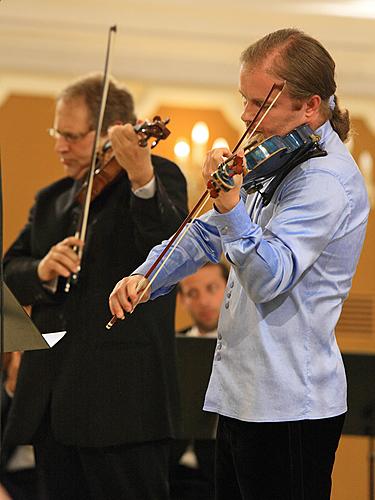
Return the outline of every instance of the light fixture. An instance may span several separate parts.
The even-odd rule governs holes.
[[[209,131],[208,127],[206,123],[202,121],[200,121],[195,123],[192,130],[191,136],[194,143],[199,144],[206,144],[209,138]]]
[[[214,142],[213,141],[212,149],[221,148],[225,148],[229,149],[229,147],[228,143],[225,138],[221,137],[217,137],[219,138],[216,138]]]
[[[175,144],[174,149],[174,153],[176,157],[180,159],[184,159],[188,157],[190,153],[190,147],[188,143],[185,139],[179,139]]]

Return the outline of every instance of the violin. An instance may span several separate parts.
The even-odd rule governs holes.
[[[83,208],[75,235],[83,240],[86,233],[89,209],[89,205],[110,185],[115,181],[123,170],[121,166],[117,161],[110,141],[106,141],[101,153],[96,156],[96,167],[93,174],[91,168],[82,186],[76,195],[76,199]],[[162,120],[159,116],[155,116],[152,122],[145,121],[132,127],[139,136],[138,143],[140,147],[147,147],[149,138],[155,138],[151,145],[151,150],[158,144],[160,140],[166,139],[170,134],[170,130],[166,127],[170,120],[169,118]],[[73,273],[66,281],[64,291],[68,294],[72,284],[76,284],[78,280],[78,273]],[[78,247],[75,251],[79,251]]]
[[[93,179],[90,202],[91,202],[100,195],[105,188],[114,182],[123,170],[116,159],[112,147],[111,142],[107,141],[104,145],[101,152],[97,155],[97,161]],[[154,139],[151,145],[151,150],[162,140],[166,139],[170,135],[170,131],[166,126],[170,120],[169,118],[162,120],[160,116],[154,116],[153,122],[145,121],[134,126],[133,129],[139,135],[139,139],[138,143],[140,147],[146,147],[150,138]],[[88,179],[86,179],[77,194],[76,199],[82,207],[85,203],[88,184]]]
[[[323,156],[327,153],[321,149],[319,142],[320,138],[307,124],[303,124],[283,136],[277,135],[264,139],[257,143],[253,142],[244,147],[244,153],[245,165],[243,165],[243,157],[237,156],[231,157],[220,164],[217,170],[212,174],[207,186],[212,198],[217,198],[220,190],[228,191],[234,187],[234,182],[233,177],[237,174],[243,174],[243,182],[242,186],[247,192],[257,190],[262,187],[262,182],[274,176],[282,170],[285,165],[291,166],[291,159],[295,160],[294,155],[298,154],[297,158],[300,163],[305,160],[305,154],[310,153],[309,157]],[[304,160],[300,160],[303,156]],[[288,168],[288,172],[292,169]]]

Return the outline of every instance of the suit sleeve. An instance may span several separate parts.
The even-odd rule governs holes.
[[[53,295],[45,289],[37,274],[37,268],[41,259],[32,256],[31,245],[31,235],[34,215],[35,205],[30,211],[28,221],[15,241],[10,247],[5,254],[3,263],[4,267],[4,280],[23,306],[36,304],[41,302],[54,303],[55,301]]]
[[[165,159],[158,157],[153,157],[156,181],[156,193],[154,197],[149,199],[143,199],[136,197],[132,192],[130,203],[132,215],[135,225],[135,242],[141,255],[145,257],[151,248],[173,234],[187,215],[187,199],[186,180],[177,165]]]

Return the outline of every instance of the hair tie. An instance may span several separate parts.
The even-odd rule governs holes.
[[[334,110],[336,105],[335,101],[335,97],[334,94],[330,96],[328,101],[328,105],[331,111],[333,111]]]

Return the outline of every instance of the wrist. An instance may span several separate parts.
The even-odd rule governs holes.
[[[42,283],[46,281],[48,281],[46,274],[43,271],[43,265],[42,261],[40,261],[37,267],[37,275],[39,279]]]
[[[240,200],[240,196],[237,197],[229,200],[225,199],[224,200],[219,198],[220,199],[215,200],[215,206],[218,211],[223,214],[223,213],[227,213],[234,209]]]
[[[129,172],[128,174],[129,180],[131,184],[131,187],[133,191],[135,190],[143,187],[151,181],[154,177],[154,172],[152,167],[145,172],[142,172],[142,175],[129,175]]]

